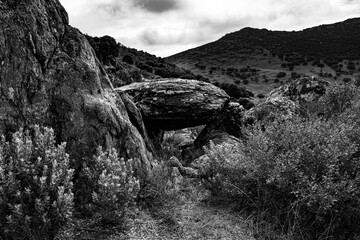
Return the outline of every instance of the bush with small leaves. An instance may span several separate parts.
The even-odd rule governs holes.
[[[72,182],[73,170],[69,168],[69,156],[65,151],[66,143],[56,145],[53,130],[48,128],[41,128],[38,126],[33,126],[31,133],[22,129],[13,134],[12,141],[6,142],[3,137],[0,144],[0,239],[53,239],[59,230],[72,219],[73,207],[73,195],[72,190],[73,186]]]
[[[141,189],[140,196],[140,204],[148,208],[153,216],[161,221],[166,224],[173,227],[178,225],[178,222],[181,218],[181,204],[183,201],[183,190],[187,189],[188,187],[187,183],[183,177],[181,176],[177,167],[170,167],[170,161],[165,162],[163,161],[157,165],[153,167],[152,175],[145,182]]]
[[[140,187],[138,179],[134,176],[133,167],[133,162],[131,159],[126,161],[118,156],[117,152],[113,149],[103,152],[100,147],[96,156],[95,155],[97,181],[96,188],[93,192],[93,202],[96,213],[100,218],[103,225],[114,225],[126,229],[128,217],[131,211],[136,205],[135,201],[139,193]]]
[[[131,65],[135,64],[134,63],[134,59],[129,55],[125,55],[122,60],[122,61],[127,63]]]
[[[343,84],[334,84],[326,89],[326,93],[320,100],[317,105],[321,107],[324,115],[328,118],[335,116],[333,115],[338,115],[342,113],[347,109],[351,107],[356,101],[359,101],[359,90],[354,84],[348,83]]]
[[[284,121],[280,120],[269,123],[266,126],[259,124],[247,129],[247,139],[239,149],[225,144],[217,146],[212,145],[205,149],[210,161],[204,175],[206,176],[205,185],[215,196],[220,197],[224,200],[256,215],[257,220],[264,220],[275,225],[274,229],[281,229],[282,233],[300,237],[294,239],[322,239],[330,236],[334,239],[353,239],[360,234],[360,177],[360,169],[358,143],[359,136],[358,118],[351,113],[345,112],[354,117],[345,117],[327,120],[320,118],[310,118],[304,119],[297,117]]]
[[[347,65],[347,68],[350,70],[355,70],[356,67],[355,66],[354,62],[349,61]]]
[[[140,69],[150,73],[152,73],[154,69],[152,67],[145,63],[141,62],[137,64],[137,67],[140,68]]]
[[[286,76],[286,73],[284,72],[279,72],[276,77],[278,78],[282,78]]]
[[[261,99],[265,98],[265,94],[261,93],[256,96]]]
[[[237,99],[241,97],[247,98],[251,95],[249,95],[249,91],[244,87],[240,87],[234,84],[228,83],[222,83],[220,86],[221,90],[222,89],[230,96]]]

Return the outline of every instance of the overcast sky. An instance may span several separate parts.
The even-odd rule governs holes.
[[[266,28],[273,30],[299,30],[309,27],[336,22],[355,17],[360,17],[360,0],[59,0],[68,12],[71,25],[78,28],[84,33],[94,36],[110,35],[122,44],[163,57],[171,55],[218,39],[227,33],[239,30],[244,27]]]

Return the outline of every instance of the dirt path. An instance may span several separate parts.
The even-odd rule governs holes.
[[[251,229],[251,221],[246,219],[238,213],[231,212],[231,210],[227,208],[209,205],[200,198],[196,199],[189,199],[183,204],[179,206],[180,214],[179,220],[175,227],[169,227],[159,221],[153,219],[150,215],[145,212],[141,212],[138,219],[135,221],[134,226],[130,234],[130,240],[140,240],[144,239],[149,240],[253,240]]]

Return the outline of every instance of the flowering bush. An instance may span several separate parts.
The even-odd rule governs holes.
[[[33,126],[33,135],[21,129],[14,134],[11,142],[6,142],[3,137],[0,142],[0,239],[53,239],[60,228],[72,219],[73,202],[72,183],[73,170],[69,168],[69,157],[65,150],[65,143],[56,146],[54,137],[54,133],[52,129]]]
[[[93,201],[104,224],[119,225],[125,227],[128,214],[130,209],[136,205],[135,201],[138,195],[140,189],[139,182],[135,176],[132,167],[133,163],[131,159],[125,162],[124,158],[120,158],[114,149],[104,152],[99,148],[95,159],[97,166],[97,171],[98,175],[96,189],[93,193]]]

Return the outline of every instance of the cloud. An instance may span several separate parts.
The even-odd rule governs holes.
[[[266,28],[273,30],[299,30],[309,27],[341,21],[359,15],[360,5],[358,0],[299,0],[293,1],[283,0],[164,0],[61,0],[70,16],[70,23],[85,33],[97,36],[110,35],[125,45],[150,52],[162,56],[174,54],[178,51],[204,44],[218,39],[227,33],[239,30],[244,27]]]
[[[140,6],[150,12],[159,13],[167,12],[168,11],[177,9],[179,6],[178,1],[176,0],[137,0],[136,3],[139,7]]]

